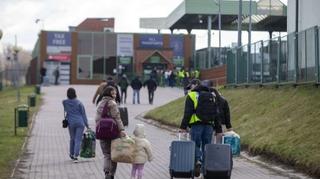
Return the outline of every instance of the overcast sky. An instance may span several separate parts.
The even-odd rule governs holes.
[[[17,37],[18,45],[27,50],[32,50],[36,41],[38,32],[42,27],[46,30],[51,30],[68,31],[68,26],[75,26],[82,22],[87,17],[115,17],[115,32],[157,32],[151,30],[139,29],[139,18],[144,17],[167,17],[183,0],[0,0],[0,28],[4,34],[0,42],[0,45],[9,43],[14,44],[15,34]],[[236,42],[237,38],[237,34],[234,32],[222,32],[222,46],[227,46],[231,44],[231,42]],[[207,43],[207,31],[197,31],[197,42],[196,49],[206,47]],[[252,41],[269,38],[267,33],[255,33]],[[218,32],[214,31],[212,46],[218,46]],[[243,43],[246,43],[247,34],[243,32]],[[40,23],[35,23],[36,19],[41,19]],[[286,4],[286,0],[281,0]],[[168,33],[170,31],[162,31]]]

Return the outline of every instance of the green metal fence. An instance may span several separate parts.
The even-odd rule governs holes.
[[[246,45],[232,49],[227,52],[227,84],[230,85],[275,84],[284,84],[319,83],[320,74],[319,73],[319,53],[320,49],[319,44],[320,39],[319,34],[320,28],[316,26],[297,33],[291,33],[283,37],[278,37],[265,41],[259,41],[249,45]],[[249,47],[251,52],[252,53],[248,54]]]

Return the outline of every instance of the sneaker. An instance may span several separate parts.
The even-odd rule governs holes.
[[[199,161],[197,161],[195,165],[195,173],[194,171],[195,177],[199,177],[201,172],[201,162]]]
[[[74,157],[73,161],[74,163],[78,163],[79,161],[78,157]]]
[[[74,156],[70,154],[69,153],[69,157],[73,160],[74,160]]]

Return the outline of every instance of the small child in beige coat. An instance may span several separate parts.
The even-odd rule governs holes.
[[[131,179],[135,179],[136,175],[137,177],[137,179],[142,179],[143,173],[144,164],[148,161],[150,162],[153,158],[151,149],[151,145],[149,141],[145,138],[144,125],[142,124],[136,124],[134,132],[133,131],[134,136],[133,138],[135,142],[135,155],[134,160],[132,165],[131,178]]]

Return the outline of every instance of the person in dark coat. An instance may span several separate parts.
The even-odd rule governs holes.
[[[55,80],[55,85],[58,85],[59,83],[60,72],[59,71],[59,67],[57,67],[54,72]]]
[[[133,104],[135,104],[135,98],[137,95],[137,103],[140,104],[140,90],[142,87],[142,83],[139,78],[138,75],[133,81],[132,79],[131,86],[133,90]]]
[[[102,95],[104,91],[107,88],[105,87],[111,86],[115,88],[117,93],[116,94],[116,99],[115,99],[117,103],[120,103],[120,94],[118,88],[116,84],[113,80],[112,77],[108,77],[106,81],[105,80],[101,82],[95,93],[92,101],[94,105],[96,102],[96,105],[100,102],[103,96]]]
[[[153,104],[154,94],[155,91],[157,87],[157,85],[156,81],[152,78],[151,77],[146,81],[145,81],[143,85],[145,87],[146,85],[148,90],[149,104]]]
[[[127,89],[129,85],[129,84],[128,80],[125,74],[123,74],[119,82],[118,83],[118,84],[120,87],[121,94],[120,99],[121,103],[126,103],[127,93]]]
[[[216,88],[210,88],[210,91],[214,93],[216,96],[217,101],[219,109],[219,119],[221,123],[221,124],[226,126],[227,131],[233,131],[230,118],[230,112],[229,105],[227,101]]]
[[[47,69],[44,67],[42,67],[40,71],[40,84],[44,83],[43,82],[43,79],[46,75]]]
[[[182,83],[184,91],[184,95],[187,95],[188,93],[188,87],[190,82],[189,77],[185,76],[184,77],[182,80]]]

